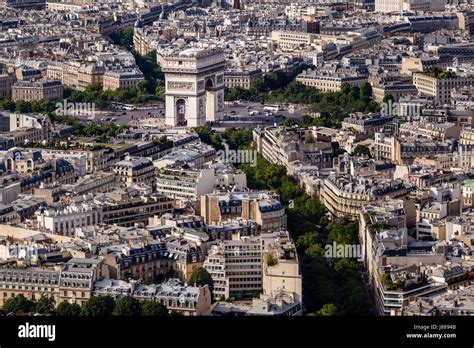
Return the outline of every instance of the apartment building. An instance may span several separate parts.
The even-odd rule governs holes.
[[[388,79],[381,79],[372,83],[372,89],[373,97],[375,101],[381,103],[385,96],[391,95],[394,101],[398,102],[400,98],[405,96],[416,95],[418,91],[413,83],[411,78],[390,78]]]
[[[12,86],[12,99],[15,101],[23,100],[27,101],[34,100],[40,100],[44,99],[49,100],[59,100],[63,98],[63,87],[60,81],[54,80],[50,80],[48,81],[19,81],[15,82]]]
[[[317,40],[317,34],[304,32],[275,30],[271,32],[271,40],[282,49],[292,49],[290,50],[299,49],[303,49],[309,46]]]
[[[111,278],[118,279],[125,277],[133,279],[139,279],[146,283],[152,283],[161,275],[172,275],[185,281],[189,280],[193,270],[203,266],[205,256],[204,250],[199,243],[185,239],[171,236],[172,237],[160,238],[150,241],[144,245],[120,245],[108,247],[101,251],[101,255],[109,270]]]
[[[119,161],[119,157],[114,151],[110,151],[110,148],[102,147],[98,147],[94,148],[84,148],[86,149],[78,148],[70,149],[66,150],[50,148],[42,150],[42,153],[49,156],[62,155],[81,156],[85,156],[86,162],[85,161],[86,167],[85,165],[86,174],[91,174],[107,169],[113,165],[114,163]]]
[[[463,127],[461,131],[460,130],[459,144],[461,145],[465,145],[470,146],[470,145],[474,146],[474,128],[470,127]]]
[[[173,199],[180,205],[190,201],[198,201],[202,195],[212,192],[214,187],[214,170],[206,168],[200,169],[191,168],[187,165],[183,165],[179,163],[176,163],[160,169],[158,173],[156,188],[156,191]]]
[[[58,304],[65,301],[82,305],[91,298],[95,282],[104,278],[108,278],[108,272],[102,260],[97,258],[71,258],[60,271],[59,284]]]
[[[461,285],[454,285],[448,286],[448,292],[444,292],[428,297],[420,297],[399,309],[393,310],[390,315],[401,316],[470,316],[474,315],[474,304],[471,299],[474,298],[474,289],[471,278]]]
[[[248,237],[260,235],[260,228],[258,224],[251,220],[238,219],[234,220],[229,220],[222,222],[218,225],[207,225],[207,232],[211,240],[226,240],[235,239],[236,236],[243,237]]]
[[[427,138],[442,140],[443,141],[449,139],[459,139],[462,128],[461,126],[457,126],[453,123],[448,122],[444,123],[413,122],[407,122],[399,125],[399,134],[404,135],[413,136],[420,135]]]
[[[50,79],[57,79],[65,86],[77,89],[84,91],[89,85],[101,85],[104,90],[115,90],[119,88],[131,88],[137,85],[139,82],[144,80],[144,75],[136,66],[125,63],[112,66],[107,64],[99,64],[83,63],[73,61],[64,63],[52,63],[47,66],[47,77]],[[116,58],[125,62],[127,57],[121,57]]]
[[[103,264],[102,260],[89,258],[77,259],[73,258],[63,265],[57,264],[50,267],[28,267],[24,268],[6,267],[0,267],[0,304],[3,305],[5,300],[21,294],[27,298],[33,300],[38,300],[43,296],[52,297],[56,306],[63,301],[73,302],[82,305],[90,298],[93,285],[96,280],[108,277],[107,270],[103,268]]]
[[[474,84],[474,75],[467,73],[461,73],[452,77],[433,77],[428,74],[420,73],[415,73],[413,76],[413,82],[419,92],[423,95],[433,96],[435,103],[439,105],[448,104],[450,100],[452,91],[454,89],[460,88],[464,86],[469,86]]]
[[[357,133],[369,136],[371,136],[376,132],[382,130],[384,125],[391,122],[394,118],[394,115],[382,115],[378,113],[371,113],[367,114],[359,113],[354,113],[343,119],[341,124],[343,130],[352,130]]]
[[[209,167],[213,167],[215,172],[215,182],[214,187],[218,190],[231,189],[235,188],[237,190],[245,189],[247,186],[247,180],[245,172],[239,169],[235,169],[232,165],[224,164],[217,162]]]
[[[321,191],[321,200],[328,210],[329,218],[336,219],[347,217],[354,219],[358,218],[360,209],[366,205],[373,201],[384,199],[387,197],[400,197],[406,195],[412,189],[411,185],[406,185],[399,181],[383,180],[378,180],[374,178],[356,178],[346,174],[331,174],[324,180],[324,184]]]
[[[66,62],[68,63],[48,64],[47,73],[48,78],[54,78],[60,80],[64,86],[78,89],[84,91],[86,87],[92,84],[97,85],[102,84],[105,67],[94,65],[84,65],[78,62]]]
[[[131,296],[140,301],[154,301],[163,304],[169,311],[178,312],[185,316],[192,316],[209,315],[211,312],[211,306],[212,302],[210,289],[207,285],[203,286],[183,285],[179,279],[172,279],[160,284],[145,285],[138,281],[131,281],[127,282],[122,280],[105,279],[95,282],[93,292],[94,296],[111,296],[116,300],[126,296]]]
[[[237,70],[229,71],[224,72],[224,81],[225,87],[229,88],[240,87],[246,89],[250,88],[253,81],[260,79],[263,75],[261,69],[257,69],[253,70],[249,70],[235,71]]]
[[[116,173],[104,172],[98,172],[98,173],[87,175],[80,177],[76,183],[70,187],[66,187],[66,189],[71,191],[75,195],[95,194],[100,193],[108,192],[118,187],[118,182]]]
[[[104,73],[102,81],[104,90],[115,90],[121,88],[131,88],[136,86],[139,82],[144,81],[144,76],[142,72],[138,69],[127,69],[129,70],[113,71],[108,71]]]
[[[341,155],[335,160],[336,173],[346,173],[355,178],[364,177],[376,177],[380,179],[392,179],[397,166],[391,163],[379,162],[365,156],[350,156],[347,154]]]
[[[463,207],[468,208],[473,207],[474,203],[474,181],[467,181],[463,183],[462,187]]]
[[[12,75],[6,74],[0,74],[0,99],[6,98],[10,98],[12,95],[12,86],[14,83],[14,78]]]
[[[373,155],[376,160],[386,160],[399,165],[406,164],[412,164],[416,157],[431,156],[438,154],[446,154],[453,153],[455,149],[455,144],[456,140],[432,140],[428,138],[416,137],[407,136],[409,137],[386,136],[384,133],[375,133],[375,141],[373,147]]]
[[[239,240],[226,240],[220,241],[209,250],[209,255],[204,263],[204,268],[212,275],[214,286],[214,296],[217,300],[222,297],[227,298],[233,297],[238,298],[254,297],[254,295],[262,291],[262,249],[261,242],[259,237],[247,237]]]
[[[44,115],[0,112],[0,132],[10,133],[9,135],[13,136],[17,144],[22,143],[20,133],[31,134],[34,132],[35,138],[40,137],[39,141],[46,140],[48,141],[52,138],[53,128],[48,116]],[[29,141],[34,141],[32,137]]]
[[[408,237],[405,231],[413,231],[416,227],[417,218],[416,213],[416,207],[413,201],[404,199],[388,199],[384,200],[377,200],[364,205],[359,211],[359,240],[362,247],[363,261],[370,273],[374,272],[374,266],[372,259],[374,243],[375,233],[385,229],[402,231],[397,237],[402,246],[406,244],[405,238]]]
[[[43,296],[51,297],[57,301],[59,297],[60,272],[58,269],[50,268],[37,268],[33,267],[29,268],[14,268],[2,267],[0,270],[0,304],[3,305],[6,300],[21,294],[27,298],[37,300]]]
[[[403,57],[400,73],[407,76],[411,76],[417,72],[426,72],[430,71],[433,67],[441,67],[442,65],[439,58],[427,55],[423,55],[418,57]]]
[[[444,284],[437,283],[431,280],[426,280],[420,270],[419,266],[413,265],[412,266],[394,267],[386,273],[382,269],[378,277],[375,277],[375,306],[376,310],[379,315],[390,315],[394,312],[408,305],[413,298],[419,298],[435,296],[447,292],[448,286]]]
[[[174,201],[165,195],[157,194],[151,194],[149,193],[145,196],[136,196],[130,197],[128,193],[123,192],[118,194],[114,199],[106,195],[94,198],[95,203],[101,206],[102,216],[103,223],[112,225],[115,224],[119,226],[133,226],[138,223],[147,225],[150,217],[156,215],[160,216],[163,214],[171,212],[174,208]]]
[[[133,39],[133,43],[135,51],[141,55],[145,55],[149,53],[153,50],[158,48],[158,44],[159,40],[164,38],[171,41],[177,37],[177,28],[169,26],[169,24],[165,25],[159,22],[154,22],[152,26],[143,26],[143,23],[139,22],[135,24]]]
[[[151,188],[155,188],[156,184],[156,169],[152,161],[146,158],[142,157],[133,157],[127,156],[124,160],[116,163],[112,166],[112,170],[117,176],[121,183],[127,187],[131,186],[135,184],[145,184],[151,187]]]
[[[364,263],[368,269],[370,281],[374,287],[375,305],[378,315],[393,315],[393,312],[399,310],[418,297],[424,297],[446,292],[447,285],[437,281],[430,267],[444,264],[445,260],[444,249],[442,245],[438,246],[436,242],[414,240],[410,236],[419,226],[415,203],[408,200],[389,200],[387,201],[376,201],[365,206],[360,210],[359,221],[359,236],[361,241],[364,258]]]
[[[291,239],[288,231],[276,231],[270,234],[263,234],[261,237],[263,253],[262,268],[262,278],[263,296],[270,296],[282,292],[293,296],[295,301],[302,302],[302,275],[300,269],[298,257],[295,244]]]
[[[5,2],[7,6],[20,9],[30,9],[38,7],[44,7],[46,1],[44,0],[6,0]]]
[[[253,132],[253,143],[258,152],[267,160],[272,163],[284,165],[286,167],[289,174],[294,174],[299,164],[321,168],[328,168],[332,167],[332,151],[331,142],[335,131],[328,129],[314,127],[308,129],[274,126],[276,127],[266,127],[265,129],[255,128]]]
[[[353,69],[334,68],[327,70],[321,70],[304,71],[296,77],[296,81],[303,83],[305,85],[313,87],[323,92],[336,92],[340,91],[343,84],[347,84],[353,86],[359,86],[363,83],[368,81],[367,75],[359,73]]]
[[[68,236],[73,236],[76,228],[103,223],[102,211],[95,205],[84,203],[80,204],[73,204],[65,206],[50,206],[46,209],[36,212],[35,214],[40,228],[44,228],[54,234],[58,234]]]
[[[260,227],[260,231],[263,233],[286,228],[287,221],[284,206],[274,197],[265,192],[233,192],[229,193],[212,193],[201,196],[201,214],[206,224],[218,225],[227,220],[240,218],[255,221]]]
[[[110,197],[111,193],[95,197],[93,201],[86,201],[64,205],[60,204],[49,205],[46,209],[39,210],[35,213],[38,224],[40,228],[50,231],[51,233],[70,236],[74,235],[76,228],[96,225],[101,223],[122,226],[132,226],[138,223],[148,224],[149,218],[154,215],[161,215],[172,211],[174,202],[165,196],[159,195],[150,195],[146,197],[138,196],[131,197],[125,193],[119,194],[115,197]]]

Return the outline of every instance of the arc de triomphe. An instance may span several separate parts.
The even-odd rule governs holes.
[[[165,75],[166,90],[165,94],[166,116],[166,125],[173,126],[187,126],[192,127],[204,125],[208,121],[215,121],[221,119],[224,114],[224,55],[222,51],[215,49],[190,48],[174,54],[159,56],[158,60]]]

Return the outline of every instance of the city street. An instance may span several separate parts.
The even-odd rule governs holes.
[[[301,107],[279,107],[279,111],[275,113],[264,110],[265,106],[260,103],[240,101],[238,102],[227,102],[225,108],[224,119],[213,126],[217,131],[226,127],[242,127],[253,128],[257,125],[269,125],[278,124],[288,118],[298,120],[305,114],[310,112],[309,110]],[[163,126],[165,110],[161,108],[154,107],[149,109],[127,110],[105,111],[96,111],[94,122],[101,123],[113,123],[117,125],[142,125]],[[90,118],[83,116],[79,116],[80,120],[91,122]]]

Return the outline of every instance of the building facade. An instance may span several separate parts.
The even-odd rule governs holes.
[[[224,54],[218,50],[206,50],[189,48],[177,54],[164,56],[158,56],[158,61],[165,75],[166,89],[165,95],[166,113],[166,124],[172,126],[188,126],[192,127],[204,125],[208,121],[217,121],[223,117],[224,107]]]

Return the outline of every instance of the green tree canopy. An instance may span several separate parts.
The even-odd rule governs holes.
[[[224,130],[223,138],[226,139],[227,143],[231,149],[236,150],[241,149],[248,146],[252,143],[252,131],[246,128],[241,128],[231,127]]]
[[[115,308],[113,312],[113,315],[118,316],[137,316],[141,315],[141,308],[140,304],[138,300],[128,295],[116,301],[116,303]]]
[[[25,297],[25,296],[21,294],[11,298],[9,298],[4,302],[3,309],[6,314],[10,313],[19,314],[29,313],[33,311],[35,306],[34,302],[26,298]]]
[[[78,304],[74,303],[72,304],[66,301],[64,301],[60,303],[56,309],[56,315],[61,316],[79,316],[81,313],[81,308]]]
[[[9,98],[5,98],[2,100],[2,104],[1,104],[3,109],[8,111],[13,112],[15,111],[16,105],[14,101]]]
[[[383,101],[384,103],[388,103],[390,101],[393,103],[395,99],[393,95],[391,94],[388,94],[384,95]]]
[[[370,149],[365,145],[359,144],[354,148],[353,155],[360,156],[371,156]]]
[[[115,303],[114,299],[110,296],[92,296],[83,306],[82,311],[82,315],[87,316],[108,316],[112,314],[115,308]]]
[[[213,281],[211,276],[208,271],[204,268],[203,267],[199,267],[194,269],[188,283],[191,285],[197,284],[195,285],[201,286],[208,285],[211,290],[213,289]]]
[[[286,119],[282,122],[281,123],[282,126],[291,127],[297,124],[293,119],[288,118]]]
[[[167,308],[162,304],[158,302],[152,301],[144,301],[142,305],[142,311],[143,315],[148,316],[168,316],[169,314]]]
[[[208,125],[204,125],[206,126],[198,126],[194,128],[201,141],[209,145],[211,145],[217,150],[221,150],[225,148],[222,144],[222,140],[220,136],[214,132],[214,130]]]
[[[35,310],[37,313],[44,314],[53,314],[54,312],[55,300],[51,297],[43,296],[36,302],[35,306]]]
[[[332,303],[327,303],[322,306],[321,309],[316,312],[316,315],[319,316],[332,316],[336,315],[337,311],[337,310],[336,306]]]

